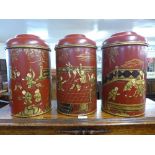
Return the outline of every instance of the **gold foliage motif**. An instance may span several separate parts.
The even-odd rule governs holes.
[[[43,112],[37,105],[38,104],[40,104],[41,100],[41,94],[39,89],[36,89],[34,95],[31,94],[31,93],[24,90],[22,92],[23,96],[22,98],[24,99],[24,103],[26,106],[24,110],[24,111],[21,112],[16,115],[18,115],[23,117],[28,116],[36,115],[37,113],[37,115],[43,113]],[[32,101],[33,97],[35,99],[35,103],[36,105],[33,104],[32,105]]]
[[[82,103],[81,105],[80,103],[79,111],[82,112],[87,112],[89,108],[88,107],[88,103]]]
[[[43,80],[50,77],[50,69],[48,68],[43,68],[42,64],[40,67],[40,71],[39,80]]]
[[[80,82],[82,83],[86,83],[87,81],[86,77],[86,73],[84,69],[82,68],[82,64],[80,64],[79,68],[77,68],[76,67],[75,72],[77,72],[77,73],[80,77]]]
[[[10,73],[11,71],[10,76],[11,79],[16,79],[16,78],[20,77],[20,72],[16,69],[12,69],[10,66]]]
[[[73,72],[73,73],[76,77],[76,73],[73,69],[73,67],[70,63],[70,61],[67,65],[66,63],[66,69],[63,70],[66,70],[68,73],[69,78],[71,78],[71,72]]]
[[[34,93],[34,95],[33,95],[29,92],[27,92],[24,90],[22,91],[23,97],[22,97],[24,100],[24,104],[31,104],[32,102],[33,97],[34,97],[35,101],[35,102],[39,103],[37,102],[41,102],[42,99],[41,94],[39,89],[36,89]]]
[[[10,49],[12,53],[11,54],[11,63],[13,64],[15,60],[19,60],[19,55],[22,51],[22,54],[27,55],[28,63],[28,67],[30,63],[33,67],[32,63],[38,63],[40,68],[40,73],[38,77],[36,77],[37,73],[35,72],[35,68],[31,68],[31,66],[24,76],[23,73],[19,71],[18,71],[18,65],[15,65],[17,68],[13,68],[13,70],[10,66],[10,77],[13,81],[13,85],[15,82],[14,91],[20,91],[22,95],[15,97],[22,103],[23,101],[24,107],[25,107],[23,111],[15,115],[16,116],[22,117],[26,117],[38,115],[42,114],[49,110],[49,108],[44,109],[44,112],[40,107],[40,105],[43,104],[42,101],[42,95],[40,90],[39,89],[41,86],[42,88],[41,80],[44,80],[45,78],[49,78],[50,74],[50,69],[48,68],[44,68],[43,66],[43,63],[48,63],[48,57],[46,51],[45,51],[41,49],[19,48],[20,49],[16,48],[17,49]],[[10,96],[12,100],[12,94]],[[10,93],[13,93],[11,91],[10,89]],[[26,87],[25,89],[25,85],[26,83]],[[44,65],[44,66],[48,66],[46,65]],[[13,80],[16,79],[18,80]]]
[[[80,91],[82,87],[82,84],[91,83],[89,84],[94,84],[96,79],[94,74],[92,73],[93,74],[88,73],[84,67],[83,67],[81,63],[80,62],[79,67],[75,67],[71,64],[70,63],[69,61],[66,65],[66,67],[62,69],[63,72],[67,72],[68,76],[68,79],[64,80],[61,76],[60,79],[58,81],[58,89],[64,91],[63,86],[63,84],[69,81],[70,80],[74,80],[74,82],[69,89],[70,90],[75,90]]]
[[[63,91],[67,91],[68,94],[74,94],[76,95],[83,92],[84,93],[86,92],[89,96],[89,98],[86,98],[90,101],[88,102],[92,102],[92,98],[96,97],[96,74],[95,76],[96,68],[94,67],[86,66],[82,66],[81,62],[79,65],[80,66],[74,66],[69,62],[68,62],[65,67],[61,67],[57,68],[57,72],[58,78],[57,86],[58,90]],[[87,109],[85,105],[85,107],[85,112]],[[82,109],[84,109],[83,107]]]
[[[109,93],[108,96],[108,100],[113,99],[111,100],[115,100],[118,95],[120,95],[118,92],[118,87],[113,88]]]
[[[40,102],[41,100],[41,94],[39,89],[36,89],[35,92],[34,96],[35,100],[35,102]]]
[[[60,77],[58,80],[58,90],[64,91],[63,86],[64,83],[66,83],[66,80],[63,79],[63,77]]]
[[[28,88],[30,88],[34,85],[36,84],[35,78],[35,74],[33,70],[30,68],[29,70],[29,74],[28,72],[27,75],[25,79],[27,82]]]
[[[27,117],[35,115],[38,115],[43,113],[45,112],[41,111],[43,110],[38,107],[34,105],[30,105],[26,107],[25,107],[24,111],[20,112],[14,116]]]
[[[134,87],[135,91],[134,94],[127,97],[129,97],[131,97],[129,98],[134,97],[143,96],[145,92],[145,87],[144,72],[140,70],[139,69],[139,74],[141,75],[137,76],[137,78],[132,77],[128,78],[123,78],[113,79],[113,80],[106,83],[107,84],[118,81],[127,81],[123,89],[123,92],[127,92],[132,90]],[[108,96],[108,100],[109,99],[115,100],[116,96],[121,94],[117,94],[118,88],[119,87],[116,87],[110,91]],[[128,96],[126,94],[125,97],[126,97]]]
[[[143,70],[137,68],[142,68],[142,67],[144,64],[145,63],[141,60],[137,59],[133,59],[131,60],[126,62],[122,65],[120,66],[116,66],[114,70],[109,73],[106,77],[106,81],[104,85],[107,85],[114,82],[121,81],[126,81],[126,83],[123,89],[123,92],[127,92],[132,91],[133,93],[133,87],[135,90],[133,94],[129,96],[125,94],[125,97],[136,97],[143,96],[145,92],[145,74]],[[109,97],[107,98],[112,98],[114,99],[115,97],[112,97],[112,93],[113,95],[113,96],[117,95],[115,94],[116,89],[114,89],[109,92]]]
[[[81,86],[80,85],[76,83],[77,84],[72,84],[72,87],[71,85],[70,90],[77,89],[75,90],[79,91],[81,90]]]
[[[141,70],[139,77],[137,79],[133,79],[129,80],[125,86],[124,87],[123,91],[129,91],[134,87],[136,89],[133,95],[132,96],[138,97],[139,96],[143,96],[145,91],[145,83],[144,78],[144,74]]]
[[[24,102],[24,104],[31,104],[32,102],[32,94],[30,92],[26,92],[25,90],[22,91]]]
[[[37,83],[40,81],[38,80],[43,80],[49,77],[50,73],[49,75],[49,69],[43,69],[42,65],[41,67],[40,65],[40,73],[39,78],[35,78],[35,73],[30,67],[29,71],[26,76],[25,79],[21,79],[24,80],[28,81],[27,82],[28,88],[32,88],[33,86],[40,87],[41,87],[41,83]]]

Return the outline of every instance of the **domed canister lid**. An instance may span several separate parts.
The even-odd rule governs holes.
[[[81,34],[72,34],[65,36],[65,38],[64,38],[60,40],[59,39],[58,45],[56,45],[55,49],[61,48],[76,47],[84,47],[95,48],[96,50],[97,46],[96,48],[96,43],[93,41],[87,38],[86,37],[85,35]]]
[[[137,34],[137,33],[130,31],[126,32],[123,32],[117,33],[113,35],[109,38],[103,42],[102,47],[103,48],[116,46],[127,45],[141,45],[148,46],[146,39],[142,36]]]
[[[6,44],[7,44],[7,48],[6,46],[7,49],[12,48],[34,48],[45,49],[50,51],[50,49],[48,45],[40,38],[37,36],[30,34],[21,34],[17,35],[13,38],[9,39]]]

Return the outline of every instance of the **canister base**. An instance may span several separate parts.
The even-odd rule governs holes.
[[[51,111],[52,108],[49,108],[49,109],[42,113],[33,115],[31,116],[23,116],[16,114],[18,115],[12,115],[13,117],[24,118],[29,118],[42,115],[50,111]]]
[[[67,114],[62,112],[58,110],[57,111],[58,113],[68,116],[76,117],[80,115],[84,115],[85,116],[90,115],[96,112],[96,108],[94,111],[88,113],[82,114]]]
[[[131,116],[127,115],[123,114],[125,115],[121,114],[115,114],[111,112],[106,110],[102,110],[103,112],[116,116],[124,117],[129,118],[139,117],[144,115],[144,113],[137,115]]]

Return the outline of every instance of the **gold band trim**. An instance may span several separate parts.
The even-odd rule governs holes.
[[[119,42],[108,44],[103,45],[101,49],[103,49],[109,47],[119,46],[126,45],[141,45],[148,46],[148,44],[144,42],[138,41],[132,41],[128,42]]]
[[[66,67],[63,67],[55,69],[59,72],[68,72],[66,69]],[[81,70],[88,71],[96,71],[98,69],[94,68],[84,68]],[[73,70],[75,68],[76,70],[76,67],[73,67]]]
[[[94,113],[98,110],[95,109],[94,111],[88,113],[74,114],[70,114],[64,113],[60,111],[59,110],[58,108],[57,111],[57,112],[64,115],[69,116],[78,117],[79,115],[83,115],[86,116]]]
[[[112,102],[108,102],[107,105],[110,109],[111,108],[121,110],[132,111],[136,111],[143,110],[145,108],[145,104],[144,103],[138,104],[131,104],[133,105],[126,104],[128,105],[124,104],[121,104]]]
[[[127,118],[135,117],[139,117],[144,115],[144,113],[139,114],[135,115],[129,115],[124,113],[124,114],[117,113],[113,113],[109,111],[104,109],[105,110],[102,109],[103,112],[113,115],[123,117],[129,117]]]
[[[107,103],[114,104],[120,106],[128,106],[126,107],[130,106],[133,107],[142,105],[146,105],[144,103],[134,104],[124,104],[111,102],[109,102]]]
[[[83,45],[75,44],[70,44],[66,45],[57,45],[56,44],[55,49],[65,48],[72,47],[81,47],[92,48],[97,49],[97,46],[92,45],[88,44]]]
[[[96,67],[92,66],[82,66],[82,68],[87,69],[96,69]],[[56,67],[61,69],[66,68],[66,66],[64,67]],[[72,68],[76,68],[80,66],[71,66]]]
[[[7,47],[6,48],[6,49],[19,48],[29,48],[40,49],[44,49],[50,51],[51,51],[51,49],[43,46],[31,45],[13,45],[15,46]]]

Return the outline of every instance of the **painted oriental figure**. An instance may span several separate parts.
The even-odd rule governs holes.
[[[139,116],[144,114],[146,95],[145,97],[146,85],[146,67],[147,69],[146,60],[146,48],[147,44],[145,38],[133,32],[124,32],[118,33],[113,35],[103,43],[102,49],[103,51],[103,76],[102,80],[103,86],[103,90],[102,109],[106,112],[116,115],[120,116],[129,117]]]
[[[50,95],[50,67],[49,52],[50,50],[47,44],[37,36],[26,34],[22,34],[20,35],[15,36],[17,37],[11,39],[7,42],[8,58],[8,62],[9,88],[10,98],[12,113],[13,116],[22,117],[29,117],[33,116],[40,115],[49,111],[50,109],[51,102]]]
[[[80,34],[70,34],[72,35],[68,35],[63,39],[61,39],[55,49],[56,51],[56,56],[57,78],[57,92],[58,112],[59,112],[63,114],[76,116],[80,114],[84,114],[84,115],[92,113],[96,111],[96,43],[93,41],[85,37],[84,35]]]

